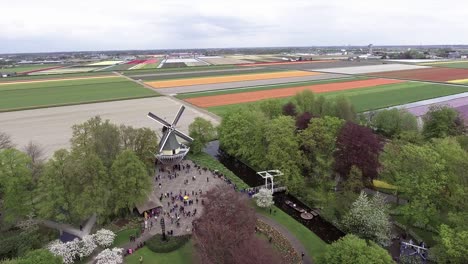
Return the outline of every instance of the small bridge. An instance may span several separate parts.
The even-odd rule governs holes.
[[[245,192],[251,192],[258,193],[261,188],[264,188],[271,189],[273,184],[271,183],[270,183],[266,185],[256,186],[258,187],[253,187],[245,189]],[[287,187],[279,186],[273,188],[273,193],[285,191],[287,190]]]

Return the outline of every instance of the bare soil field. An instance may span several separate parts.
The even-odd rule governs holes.
[[[373,65],[359,66],[349,67],[333,68],[315,69],[316,71],[325,72],[339,73],[344,74],[363,74],[368,73],[385,72],[396,71],[407,70],[422,69],[431,68],[428,66],[422,66],[407,64],[382,64],[378,65]]]
[[[161,128],[159,124],[149,119],[146,115],[150,111],[168,120],[172,120],[182,103],[167,97],[155,97],[150,98],[89,104],[49,108],[0,113],[0,124],[2,124],[0,130],[12,136],[14,142],[20,149],[24,146],[31,140],[43,146],[48,157],[52,155],[55,150],[62,148],[68,148],[70,144],[69,141],[72,133],[71,126],[85,121],[94,116],[99,115],[104,119],[110,119],[112,123],[130,125],[136,127],[149,127],[159,132]],[[186,105],[187,107],[178,124],[178,128],[182,131],[188,133],[188,127],[195,117],[202,117],[216,124],[219,124],[214,118],[191,107]]]
[[[463,79],[468,79],[468,69],[444,68],[439,67],[431,68],[399,71],[371,73],[367,75],[374,76],[392,78],[397,78],[414,80],[431,81],[440,82],[444,82]]]

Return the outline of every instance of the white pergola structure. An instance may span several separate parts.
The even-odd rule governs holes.
[[[277,170],[270,170],[266,171],[261,171],[256,173],[265,179],[265,187],[266,189],[270,189],[268,184],[268,180],[270,180],[271,187],[271,191],[273,194],[274,190],[274,177],[278,176],[282,176],[283,174],[281,171]]]

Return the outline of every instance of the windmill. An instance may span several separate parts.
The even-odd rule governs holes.
[[[183,139],[189,143],[193,141],[193,139],[175,128],[181,116],[185,109],[185,106],[182,105],[179,110],[171,125],[163,119],[157,116],[150,112],[148,113],[148,117],[153,120],[163,125],[162,132],[162,136],[159,145],[158,153],[154,156],[162,163],[166,165],[171,165],[179,163],[185,156],[188,152],[190,148],[187,146],[179,142],[176,137],[177,136]]]

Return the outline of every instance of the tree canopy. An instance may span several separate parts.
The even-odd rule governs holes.
[[[189,135],[194,139],[190,146],[192,153],[196,154],[201,153],[204,147],[206,147],[207,143],[212,140],[216,137],[216,130],[211,122],[207,120],[200,117],[196,117],[194,121],[189,125]]]
[[[394,263],[391,257],[386,250],[382,248],[372,241],[367,241],[359,238],[353,235],[346,235],[346,236],[328,246],[326,251],[319,261],[320,263],[335,264],[349,263],[358,264],[366,264],[370,263],[379,264],[390,264]]]
[[[455,136],[463,134],[464,130],[464,124],[458,112],[454,109],[447,106],[431,106],[428,111],[423,118],[424,122],[423,131],[423,135],[427,138],[441,138],[449,136]]]

